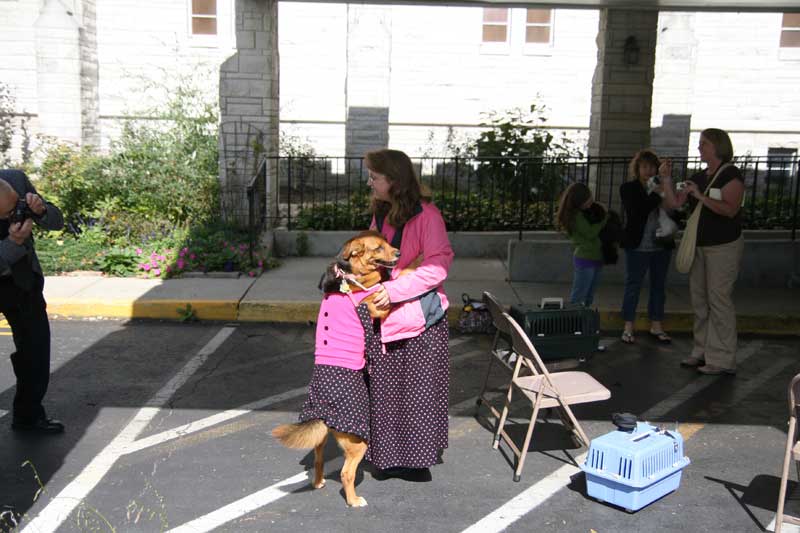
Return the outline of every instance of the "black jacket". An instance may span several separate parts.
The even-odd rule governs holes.
[[[653,192],[648,195],[645,188],[638,179],[623,183],[620,187],[620,195],[625,214],[625,225],[621,241],[621,247],[625,249],[636,249],[640,245],[649,214],[660,206],[662,198],[657,193]]]
[[[35,253],[33,237],[28,238],[22,245],[18,245],[8,238],[9,220],[0,220],[0,275],[8,274],[15,263],[29,256],[33,271],[42,275],[42,270],[38,258]],[[10,184],[12,188],[16,191],[20,198],[24,199],[27,192],[38,194],[25,173],[19,170],[3,169],[0,173],[0,178]],[[34,222],[42,228],[50,230],[59,230],[65,227],[61,211],[54,205],[46,201],[46,213],[41,217],[34,218]]]

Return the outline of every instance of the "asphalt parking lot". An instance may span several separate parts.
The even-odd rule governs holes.
[[[328,443],[327,487],[311,491],[305,470],[310,467],[310,453],[282,448],[268,433],[277,424],[296,420],[313,364],[313,325],[86,321],[54,321],[53,325],[53,372],[47,400],[48,411],[68,425],[65,435],[38,438],[11,432],[9,415],[0,416],[0,530],[43,531],[406,531],[532,531],[619,532],[675,530],[692,531],[763,531],[773,519],[787,421],[786,386],[800,367],[800,339],[742,337],[736,378],[703,376],[677,365],[690,347],[689,337],[678,337],[667,347],[641,337],[632,347],[606,337],[607,349],[581,366],[612,391],[609,401],[575,407],[575,413],[591,439],[612,431],[611,412],[628,411],[681,432],[691,464],[684,470],[680,489],[634,514],[587,498],[585,477],[575,465],[587,449],[577,448],[557,421],[539,422],[520,482],[515,484],[508,449],[492,450],[493,419],[484,407],[476,413],[475,401],[487,366],[490,337],[451,335],[450,446],[428,483],[412,483],[396,479],[378,481],[367,462],[359,469],[357,491],[370,505],[354,510],[346,507],[337,474],[343,459],[333,443]],[[15,378],[6,356],[0,362],[0,409],[10,409]],[[11,339],[0,326],[0,353],[10,353]],[[524,422],[526,404],[517,403],[512,419]],[[507,375],[498,368],[491,383],[499,387]],[[522,422],[511,431],[521,443],[526,425]]]

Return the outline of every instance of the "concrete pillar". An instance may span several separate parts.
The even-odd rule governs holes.
[[[662,12],[659,18],[656,76],[654,91],[658,96],[657,102],[652,111],[651,147],[660,155],[673,156],[685,156],[687,152],[695,153],[693,147],[689,147],[690,134],[698,43],[695,28],[696,13]]]
[[[35,23],[37,86],[38,101],[37,105],[39,128],[40,133],[78,144],[82,141],[82,114],[80,32],[80,26],[71,12],[57,0],[46,0]]]
[[[373,149],[387,147],[389,143],[389,113],[391,70],[392,6],[348,4],[346,96],[346,156],[361,157],[365,152]]]
[[[589,144],[589,156],[593,158],[602,157],[630,157],[638,150],[650,146],[651,111],[657,34],[658,12],[653,10],[601,9],[597,41],[598,57],[592,84],[592,93]],[[619,198],[617,191],[625,173],[625,163],[590,167],[589,181],[596,198],[613,209],[619,209]],[[626,54],[626,42],[629,49]]]
[[[96,15],[96,0],[82,0],[81,4],[82,12],[82,23],[79,33],[80,56],[81,60],[80,71],[81,93],[81,136],[82,144],[98,147],[100,143],[99,112],[99,72]]]
[[[246,186],[255,175],[259,161],[264,156],[273,157],[278,155],[279,121],[278,0],[235,0],[236,52],[220,66],[220,176],[222,191],[223,215],[243,225],[247,224],[248,208]],[[276,173],[270,172],[263,183],[259,183],[262,196],[261,207],[276,208],[273,195],[277,194]],[[267,213],[267,221],[275,214]]]
[[[657,32],[658,12],[653,10],[642,10],[602,9],[600,13],[599,31],[597,39],[598,59],[593,80],[589,144],[589,155],[593,157],[616,156],[631,156],[636,150],[649,146],[651,111]],[[626,42],[630,37],[634,38],[639,51],[635,65],[626,60],[624,50]]]

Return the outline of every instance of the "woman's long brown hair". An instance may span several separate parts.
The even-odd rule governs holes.
[[[556,216],[557,227],[570,235],[574,227],[575,217],[580,208],[587,200],[591,198],[591,192],[587,185],[577,182],[570,185],[562,194]]]
[[[431,198],[430,193],[425,186],[420,183],[410,159],[404,152],[397,150],[381,149],[365,153],[365,163],[367,168],[372,171],[386,176],[390,184],[389,193],[391,200],[388,202],[372,198],[371,209],[377,220],[384,217],[387,222],[396,228],[404,224],[414,216],[417,204],[421,201],[429,202]]]

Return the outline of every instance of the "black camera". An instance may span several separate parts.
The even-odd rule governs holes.
[[[9,217],[9,223],[12,224],[21,223],[30,218],[34,217],[34,212],[30,208],[27,203],[25,199],[19,199],[12,213]]]

